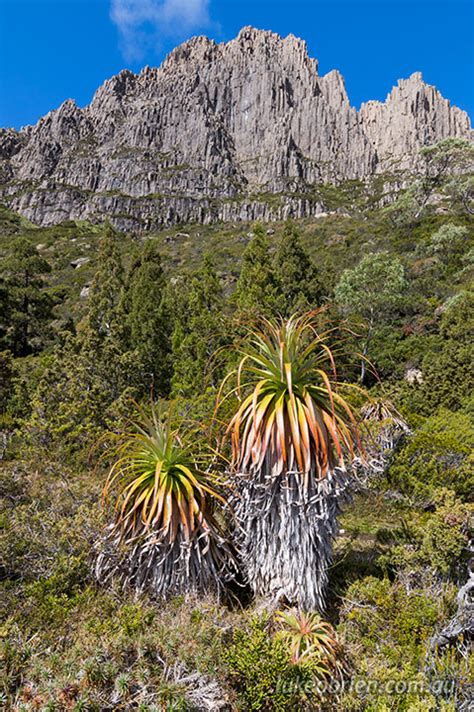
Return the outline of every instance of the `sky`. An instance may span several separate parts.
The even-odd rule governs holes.
[[[415,71],[421,71],[426,82],[437,86],[443,95],[474,117],[474,0],[5,0],[0,0],[0,126],[20,127],[32,123],[70,97],[82,106],[89,103],[95,91],[104,81],[126,67],[136,72],[146,65],[157,66],[177,44],[196,34],[205,34],[219,42],[234,39],[241,27],[248,25],[271,30],[285,36],[291,33],[306,40],[310,56],[318,58],[320,75],[336,68],[343,74],[351,103],[356,106],[369,99],[383,100],[399,78],[405,78]]]

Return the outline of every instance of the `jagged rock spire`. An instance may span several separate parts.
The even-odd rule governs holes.
[[[391,168],[412,169],[419,147],[448,136],[472,136],[468,116],[445,100],[436,89],[424,83],[420,73],[398,83],[384,102],[367,102],[358,113],[349,103],[342,76],[336,70],[320,77],[316,60],[309,57],[305,42],[289,34],[285,39],[274,33],[245,26],[233,41],[219,44],[205,37],[194,37],[172,51],[159,68],[146,68],[137,75],[126,69],[100,86],[89,106],[81,109],[71,100],[21,132],[0,129],[0,199],[36,223],[49,224],[68,218],[110,219],[121,228],[144,229],[178,221],[242,220],[295,217],[321,212],[322,207],[311,198],[311,186],[321,183],[366,178]],[[288,196],[275,206],[252,197],[261,193],[284,193]]]

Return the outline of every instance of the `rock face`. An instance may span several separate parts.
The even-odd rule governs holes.
[[[436,88],[424,83],[420,72],[412,74],[407,80],[400,80],[387,97],[385,102],[369,101],[361,106],[360,117],[364,131],[369,138],[377,154],[378,162],[377,168],[378,172],[395,170],[414,169],[416,161],[416,156],[420,148],[449,137],[472,138],[472,133],[468,115],[457,107],[451,106],[450,102],[442,97]]]
[[[358,112],[350,105],[342,77],[336,70],[319,77],[317,62],[308,56],[305,43],[291,35],[283,39],[276,34],[247,27],[230,43],[220,45],[204,37],[195,37],[174,50],[159,68],[145,68],[138,76],[126,70],[104,83],[97,91],[90,105],[81,110],[71,99],[41,119],[36,126],[17,132],[11,129],[0,130],[0,198],[35,223],[50,224],[73,218],[100,221],[107,217],[123,229],[147,230],[163,224],[192,221],[275,219],[319,214],[326,209],[315,193],[315,185],[367,178],[384,170],[414,168],[418,148],[448,136],[472,136],[468,116],[440,96],[436,89],[424,84],[419,73],[398,84],[384,103],[368,102]]]

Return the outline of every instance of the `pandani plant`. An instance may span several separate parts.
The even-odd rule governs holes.
[[[292,663],[296,665],[305,664],[310,664],[313,670],[321,677],[328,677],[334,674],[335,670],[342,667],[338,659],[342,648],[337,641],[336,632],[329,622],[323,620],[318,613],[302,611],[295,609],[277,611],[275,615],[275,621],[277,625],[276,637],[281,640],[288,648]]]
[[[402,438],[410,433],[410,428],[402,416],[395,407],[389,400],[382,398],[375,398],[365,403],[361,409],[361,419],[365,426],[367,426],[371,432],[372,449],[375,455],[382,460],[388,456],[396,447],[400,440]]]
[[[113,502],[114,519],[105,544],[97,559],[96,572],[99,581],[105,582],[115,576],[141,593],[145,589],[160,597],[194,591],[204,592],[211,590],[221,594],[227,581],[232,578],[236,567],[232,548],[226,541],[216,516],[216,507],[226,502],[208,471],[209,459],[208,453],[196,454],[196,433],[192,431],[181,432],[175,427],[172,414],[157,406],[152,406],[150,414],[139,408],[129,430],[117,436],[112,454],[114,458],[103,493],[104,505]]]
[[[324,610],[328,580],[328,572],[332,559],[332,542],[337,530],[337,517],[341,499],[347,490],[349,465],[359,444],[357,422],[350,407],[340,392],[333,354],[328,345],[329,332],[318,333],[315,324],[319,312],[310,313],[275,323],[263,319],[261,328],[251,331],[240,352],[241,360],[234,373],[237,383],[228,393],[236,393],[241,401],[227,428],[232,444],[232,506],[236,520],[235,539],[248,581],[255,594],[269,598],[274,602],[284,599],[306,611]]]

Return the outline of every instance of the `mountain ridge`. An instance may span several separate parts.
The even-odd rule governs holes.
[[[419,71],[398,82],[384,102],[368,101],[358,110],[350,104],[343,77],[337,69],[319,76],[317,60],[309,56],[305,41],[290,35],[284,38],[272,32],[245,26],[233,41],[218,44],[205,36],[194,37],[171,51],[159,68],[146,67],[138,74],[124,69],[99,87],[89,105],[81,109],[72,99],[45,115],[36,125],[20,130],[0,129],[0,199],[32,221],[46,226],[69,218],[100,221],[107,217],[120,228],[146,230],[165,224],[193,221],[275,219],[316,215],[326,210],[317,192],[318,186],[352,180],[367,180],[382,174],[416,171],[418,149],[448,137],[473,138],[468,115],[445,99],[436,88],[425,83]]]

